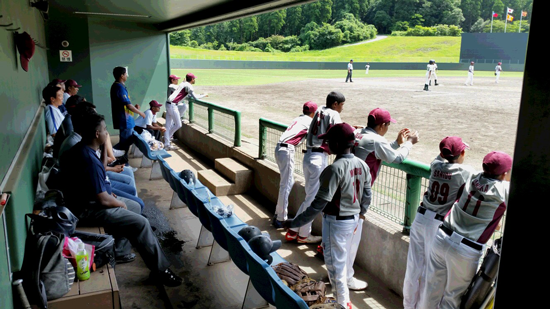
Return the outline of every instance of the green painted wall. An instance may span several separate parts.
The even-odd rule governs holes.
[[[0,218],[0,308],[12,308],[12,303],[13,301],[12,296],[12,292],[8,263],[8,253],[6,249],[7,243],[5,240],[6,234],[5,236],[4,230],[5,226],[3,221],[3,214]]]

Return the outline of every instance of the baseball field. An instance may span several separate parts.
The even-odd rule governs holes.
[[[355,125],[365,125],[369,111],[377,107],[386,108],[398,122],[390,127],[386,137],[389,141],[395,139],[398,131],[404,127],[419,131],[421,141],[413,147],[410,158],[427,164],[439,153],[438,147],[440,140],[446,136],[455,135],[461,136],[472,148],[467,153],[465,162],[480,170],[483,157],[490,151],[499,150],[513,155],[522,87],[522,73],[503,72],[497,85],[492,72],[476,72],[473,86],[465,86],[466,72],[456,71],[438,71],[439,86],[431,86],[429,92],[423,91],[424,71],[380,71],[372,70],[366,76],[364,70],[354,69],[354,83],[345,83],[346,70],[339,71],[219,70],[192,70],[196,77],[195,92],[210,94],[203,100],[241,111],[244,142],[258,145],[258,119],[262,117],[287,124],[300,113],[302,104],[310,100],[324,106],[326,96],[331,90],[340,91],[346,96],[346,102],[341,117],[343,121]],[[172,70],[175,75],[184,76],[188,70]]]

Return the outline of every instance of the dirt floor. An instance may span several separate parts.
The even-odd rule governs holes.
[[[465,161],[479,170],[484,156],[491,151],[499,150],[513,155],[523,79],[501,77],[500,83],[495,85],[494,78],[484,77],[475,78],[473,86],[464,86],[466,77],[440,77],[438,86],[431,86],[429,92],[423,91],[423,79],[417,77],[411,78],[369,78],[357,76],[352,83],[344,83],[345,75],[340,79],[323,79],[271,84],[259,86],[194,86],[197,93],[209,93],[208,101],[242,111],[243,137],[246,141],[258,145],[258,119],[261,117],[287,124],[295,117],[301,113],[301,107],[304,102],[311,100],[321,106],[325,104],[326,95],[333,90],[342,92],[347,99],[341,117],[346,122],[356,125],[366,125],[367,113],[374,108],[379,107],[389,110],[398,123],[392,125],[386,136],[389,140],[393,140],[401,128],[406,127],[420,132],[420,142],[413,147],[410,158],[428,164],[439,153],[438,144],[444,136],[459,135],[471,146]]]

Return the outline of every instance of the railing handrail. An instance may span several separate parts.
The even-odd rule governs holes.
[[[198,99],[188,98],[189,106],[189,121],[194,123],[194,112],[193,103],[208,108],[208,115],[209,131],[211,134],[214,130],[213,112],[214,110],[228,115],[233,116],[235,123],[235,127],[234,146],[239,147],[241,146],[241,112],[236,110],[231,109],[214,103]]]

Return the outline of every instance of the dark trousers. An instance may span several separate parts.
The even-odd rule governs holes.
[[[144,128],[136,126],[134,129],[138,134],[140,134],[145,130],[149,132],[157,141],[161,141],[160,139],[161,131],[159,130],[154,130],[146,128]]]
[[[352,80],[352,70],[349,70],[349,71],[346,78],[346,81],[347,83],[349,79],[350,82],[354,82]]]
[[[106,232],[115,238],[115,252],[116,256],[122,256],[131,252],[131,245],[133,245],[143,259],[147,267],[152,271],[165,271],[170,265],[152,230],[148,220],[139,214],[140,206],[135,202],[131,205],[127,203],[128,209],[124,209],[119,207],[93,210],[87,210],[81,215],[79,224],[97,226],[103,226]]]
[[[120,129],[119,139],[119,143],[118,143],[112,147],[119,150],[123,150],[125,151],[124,158],[128,160],[128,153],[130,146],[134,143],[135,139],[135,138],[132,133],[134,130],[134,128],[130,128],[128,129]]]

